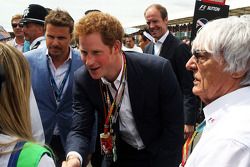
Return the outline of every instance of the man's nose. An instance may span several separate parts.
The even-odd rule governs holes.
[[[56,38],[54,38],[52,42],[53,45],[58,45],[59,44],[59,40]]]
[[[88,54],[89,55],[85,56],[85,63],[87,66],[91,66],[94,62],[93,56],[92,56]]]
[[[195,56],[193,54],[192,56],[188,61],[186,64],[186,69],[192,71],[196,68],[195,60]]]
[[[154,28],[155,24],[152,22],[151,21],[148,25],[149,30],[150,29]]]

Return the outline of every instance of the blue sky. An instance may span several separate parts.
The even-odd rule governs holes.
[[[143,15],[145,9],[150,5],[154,3],[159,3],[166,7],[168,11],[170,20],[173,19],[185,17],[192,16],[194,11],[195,0],[0,0],[0,23],[7,31],[11,31],[12,29],[10,24],[11,16],[17,13],[23,13],[24,9],[28,7],[28,5],[33,3],[38,4],[53,9],[58,8],[66,10],[70,13],[73,18],[77,21],[83,16],[85,11],[89,9],[98,9],[104,12],[109,13],[119,19],[124,27],[130,27],[138,25],[145,24],[145,21]],[[230,9],[246,6],[250,6],[250,0],[226,0],[226,4],[230,5]]]

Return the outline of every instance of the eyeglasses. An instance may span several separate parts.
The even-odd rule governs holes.
[[[18,26],[21,28],[23,28],[23,24],[21,23],[12,23],[12,27],[15,28]]]
[[[192,52],[192,56],[193,54],[195,58],[197,63],[201,64],[205,62],[211,55],[205,50],[195,50]]]

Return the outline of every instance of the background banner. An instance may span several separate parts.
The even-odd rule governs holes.
[[[227,5],[222,5],[207,3],[199,1],[196,1],[195,9],[194,14],[192,28],[191,37],[191,41],[195,38],[197,31],[209,21],[215,19],[228,17],[229,13],[229,6]]]
[[[202,0],[202,2],[215,4],[224,5],[225,5],[225,1],[227,0]]]

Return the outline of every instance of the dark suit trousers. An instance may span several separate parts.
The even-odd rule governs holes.
[[[52,138],[51,143],[49,145],[50,147],[53,151],[55,155],[56,159],[56,167],[61,167],[62,163],[66,158],[65,153],[63,146],[61,142],[60,136],[58,135],[53,135]]]
[[[116,162],[112,162],[112,160],[104,164],[110,164],[110,163],[112,164],[107,166],[109,167],[153,167],[151,164],[150,160],[151,158],[149,152],[144,149],[142,150],[138,150],[134,148],[125,142],[120,139],[119,140],[117,148],[117,154],[118,158]],[[101,165],[101,161],[102,157],[96,151],[94,155],[92,158],[92,162],[91,162],[93,167],[104,167]],[[98,152],[100,151],[99,149]]]
[[[119,142],[117,156],[118,154],[118,160],[116,165],[114,166],[117,167],[150,167],[151,162],[150,161],[151,158],[149,153],[146,149],[138,150],[130,145],[128,144],[124,141],[120,139]]]

